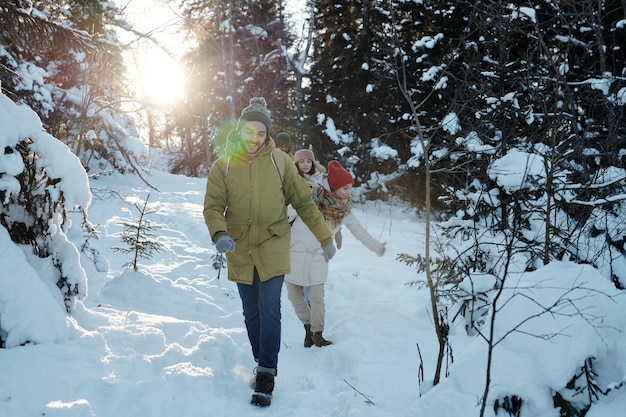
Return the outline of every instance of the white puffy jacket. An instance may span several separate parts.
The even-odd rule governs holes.
[[[291,273],[285,275],[285,280],[292,283],[306,287],[313,285],[326,283],[328,275],[328,263],[324,259],[322,250],[320,244],[301,219],[298,216],[293,223],[291,237]],[[343,218],[342,223],[363,245],[379,256],[383,256],[386,250],[385,243],[379,241],[369,234],[362,226],[356,217],[352,212],[348,212]],[[338,226],[332,232],[334,236],[342,226]]]

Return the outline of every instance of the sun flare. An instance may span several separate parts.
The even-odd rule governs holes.
[[[137,69],[137,80],[142,94],[147,101],[164,106],[168,106],[173,104],[181,98],[183,94],[183,78],[181,69],[178,63],[163,51],[157,50],[146,51],[144,62]]]

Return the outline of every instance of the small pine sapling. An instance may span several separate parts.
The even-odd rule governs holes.
[[[125,228],[120,236],[122,241],[128,247],[112,247],[115,252],[130,253],[134,254],[133,260],[123,265],[125,267],[131,267],[138,272],[138,267],[137,263],[139,259],[149,259],[157,252],[163,252],[165,249],[163,245],[155,240],[156,235],[153,231],[161,227],[155,225],[146,218],[147,215],[154,213],[154,211],[147,211],[148,195],[142,207],[136,204],[135,206],[139,213],[139,218],[133,221],[121,221],[117,223]]]

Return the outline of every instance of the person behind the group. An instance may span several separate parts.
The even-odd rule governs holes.
[[[291,252],[291,273],[285,275],[285,282],[288,292],[288,297],[298,317],[304,325],[305,331],[304,347],[310,347],[314,344],[320,347],[326,346],[333,343],[324,338],[325,316],[324,285],[328,277],[328,262],[326,262],[318,243],[299,217],[293,222],[292,229]],[[352,211],[351,189],[354,181],[350,173],[336,161],[331,161],[328,165],[328,173],[322,175],[322,180],[320,184],[314,184],[312,188],[313,199],[323,215],[334,235],[343,224],[366,247],[379,256],[383,256],[386,250],[386,243],[378,241],[364,229]],[[304,289],[309,286],[308,295],[308,303],[305,298]]]
[[[313,201],[310,189],[299,176],[294,164],[284,153],[276,150],[274,141],[270,136],[271,122],[270,113],[263,98],[252,98],[248,107],[244,108],[235,129],[228,134],[224,155],[215,161],[208,175],[203,213],[208,230],[218,252],[226,254],[228,279],[237,283],[238,290],[242,301],[244,320],[254,359],[259,364],[256,368],[256,381],[251,403],[260,406],[270,406],[281,341],[281,313],[280,308],[281,290],[285,274],[290,272],[290,249],[291,231],[285,207],[291,205],[315,237],[323,257],[328,261],[335,253],[331,232]]]
[[[319,182],[325,170],[323,166],[316,160],[313,151],[309,149],[300,149],[294,153],[294,161],[299,173],[307,182],[311,187],[314,184]]]
[[[293,161],[294,158],[293,150],[294,148],[294,144],[291,137],[287,132],[281,132],[277,134],[275,141],[277,148],[288,154]]]

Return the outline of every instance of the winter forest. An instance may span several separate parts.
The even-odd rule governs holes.
[[[50,340],[46,331],[59,325],[22,317],[10,299],[27,280],[12,264],[18,252],[35,271],[28,279],[42,280],[69,319],[83,313],[90,268],[99,269],[98,226],[90,220],[89,209],[103,179],[132,178],[155,192],[135,205],[141,216],[151,214],[145,207],[159,199],[150,166],[151,155],[158,155],[165,172],[201,182],[223,149],[225,138],[251,97],[264,96],[272,113],[272,133],[289,132],[297,149],[312,148],[323,165],[335,158],[355,176],[354,200],[366,207],[373,203],[401,205],[417,215],[424,226],[423,243],[393,253],[397,267],[412,271],[403,291],[424,291],[434,338],[434,360],[414,375],[422,388],[415,391],[415,405],[455,375],[453,329],[482,344],[484,366],[475,371],[480,385],[472,411],[439,411],[431,416],[549,416],[613,416],[626,405],[626,299],[626,0],[302,0],[296,5],[290,0],[153,0],[173,11],[183,44],[175,50],[159,41],[158,26],[148,33],[136,28],[125,10],[135,0],[13,0],[0,2],[0,140],[4,150],[0,163],[2,275],[0,279],[0,351],[20,350]],[[563,377],[534,381],[542,395],[526,387],[523,380],[498,376],[497,350],[522,336],[578,353],[565,356],[573,362],[558,365]],[[165,105],[149,100],[133,78],[141,73],[142,63],[124,58],[146,43],[164,51],[179,63],[184,78],[177,99]],[[161,249],[149,222],[141,225],[148,242],[134,253],[149,258]],[[577,348],[559,342],[572,322],[588,326]],[[524,352],[510,361],[534,361],[544,350]],[[554,272],[557,264],[565,271],[584,271],[582,279]],[[513,317],[507,308],[517,304],[526,314]],[[407,416],[429,409],[417,404]],[[563,327],[545,322],[565,319]],[[128,267],[137,271],[137,257]]]

